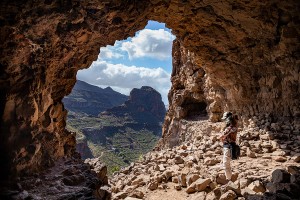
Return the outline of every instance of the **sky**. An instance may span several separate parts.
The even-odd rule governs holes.
[[[170,29],[166,28],[164,23],[160,23],[153,21],[149,21],[146,27],[142,30],[137,32],[134,36],[122,41],[116,41],[114,46],[108,46],[100,48],[100,53],[97,60],[93,62],[91,66],[87,69],[78,71],[77,75],[77,79],[84,81],[90,84],[105,88],[109,86],[115,90],[123,94],[128,95],[133,88],[140,88],[143,86],[150,86],[158,91],[162,95],[162,99],[165,105],[168,105],[167,95],[171,85],[170,79],[172,68],[172,57],[171,53],[172,49],[172,43],[175,38]]]

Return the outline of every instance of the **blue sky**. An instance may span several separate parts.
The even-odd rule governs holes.
[[[171,85],[170,76],[172,69],[172,58],[171,54],[172,48],[172,43],[175,38],[171,33],[170,29],[166,28],[164,24],[153,21],[149,21],[146,27],[142,30],[137,32],[134,37],[127,38],[126,40],[115,42],[114,46],[109,45],[100,49],[100,53],[97,60],[93,62],[90,68],[84,70],[80,70],[77,74],[77,79],[82,80],[91,84],[104,88],[108,86],[121,93],[128,95],[133,88],[139,88],[145,85],[152,87],[161,93],[163,101],[166,105],[168,104],[167,95]]]

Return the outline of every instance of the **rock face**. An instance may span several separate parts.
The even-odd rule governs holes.
[[[37,171],[49,166],[59,157],[72,154],[75,148],[75,137],[65,130],[66,111],[62,103],[62,98],[70,93],[76,81],[76,73],[79,69],[88,68],[97,57],[100,47],[113,44],[116,40],[125,39],[144,27],[149,19],[166,23],[167,27],[171,28],[177,39],[173,47],[174,65],[172,76],[172,89],[169,96],[170,109],[166,121],[160,147],[175,146],[181,139],[176,134],[180,119],[192,115],[194,110],[198,113],[207,114],[211,120],[216,121],[224,110],[232,110],[241,116],[242,124],[255,115],[259,117],[259,123],[266,118],[271,119],[269,127],[284,120],[284,134],[278,136],[283,140],[290,134],[299,134],[299,88],[299,1],[294,0],[282,1],[241,1],[237,2],[227,1],[165,1],[161,0],[141,1],[50,1],[12,1],[2,0],[1,4],[0,69],[0,97],[1,133],[0,140],[1,174],[6,175]]]
[[[166,113],[165,105],[162,101],[161,95],[154,89],[148,86],[142,86],[140,89],[134,88],[130,93],[129,99],[123,105],[119,106],[109,109],[101,114],[109,115],[122,116],[129,115],[133,117],[137,121],[140,123],[144,122],[145,123],[149,123],[158,124],[163,121]]]
[[[67,110],[74,112],[77,114],[86,114],[94,116],[97,116],[100,112],[104,111],[109,108],[123,104],[128,98],[127,96],[119,93],[113,90],[109,87],[103,89],[99,87],[91,85],[83,81],[77,80],[77,81],[70,95],[66,96],[63,100],[63,102]],[[68,116],[71,117],[69,111]]]
[[[78,142],[78,140],[76,146],[76,151],[80,153],[80,154],[83,159],[88,158],[92,158],[93,156],[91,151],[89,147],[88,148],[87,140],[85,139],[83,140]]]

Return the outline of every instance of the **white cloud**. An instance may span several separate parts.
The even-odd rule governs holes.
[[[88,70],[82,70],[78,72],[77,77],[79,79],[94,85],[109,86],[124,94],[128,94],[128,92],[133,88],[139,88],[142,86],[150,86],[157,90],[162,96],[164,103],[168,105],[167,94],[171,85],[170,78],[170,74],[161,68],[156,68],[152,69],[148,68],[133,66],[128,66],[121,64],[114,64],[108,63],[104,61],[95,61]]]
[[[100,48],[100,55],[99,53],[98,59],[99,59],[103,60],[116,58],[117,59],[125,56],[120,53],[118,53],[118,50],[121,48],[118,46],[107,46],[105,47]]]
[[[128,54],[130,59],[144,57],[150,57],[158,59],[163,60],[167,59],[171,57],[170,53],[172,49],[172,41],[176,38],[171,33],[162,29],[156,30],[147,29],[143,29],[134,37],[133,37],[131,41],[129,41],[122,43],[122,45],[121,49],[125,51],[127,51]]]

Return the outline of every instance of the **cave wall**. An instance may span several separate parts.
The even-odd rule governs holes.
[[[5,1],[1,2],[0,22],[1,26],[0,88],[1,92],[0,106],[1,122],[1,162],[4,168],[2,174],[15,174],[36,171],[48,166],[59,157],[72,154],[75,148],[75,139],[73,135],[65,131],[66,111],[61,101],[63,97],[71,92],[76,80],[76,73],[79,69],[88,68],[98,55],[100,47],[113,44],[117,40],[125,39],[144,27],[149,19],[166,23],[176,36],[173,48],[173,59],[172,86],[169,96],[170,109],[167,114],[163,130],[163,137],[160,143],[162,147],[177,145],[176,124],[180,119],[189,115],[189,108],[191,104],[207,105],[206,111],[212,121],[217,121],[224,110],[232,110],[241,115],[245,120],[255,115],[271,115],[275,120],[288,119],[295,130],[300,130],[297,126],[300,114],[299,101],[299,3],[295,0],[282,1],[278,0],[268,1],[249,0],[237,1],[186,0],[114,1],[66,1],[62,0],[28,1]]]

